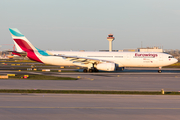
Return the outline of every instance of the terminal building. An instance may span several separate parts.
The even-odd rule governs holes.
[[[130,49],[116,50],[112,50],[112,52],[163,52],[163,49],[156,47],[146,47],[148,48],[144,48]],[[105,52],[109,52],[109,50],[100,50],[98,51]]]
[[[148,47],[146,48],[138,48],[138,52],[163,52],[163,49],[162,49],[158,47]]]

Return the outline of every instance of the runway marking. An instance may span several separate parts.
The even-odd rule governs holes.
[[[15,107],[11,106],[0,106],[0,109],[10,108],[11,109],[15,108],[20,109],[120,109],[124,110],[122,109],[127,110],[180,110],[180,108],[150,108],[146,107],[148,108],[140,107],[37,107],[23,106],[13,106]]]
[[[92,81],[95,80],[93,78],[83,77],[77,76],[78,79],[88,79]]]

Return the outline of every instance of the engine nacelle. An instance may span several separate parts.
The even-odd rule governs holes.
[[[99,63],[101,64],[97,64],[96,67],[98,70],[110,71],[114,71],[116,67],[116,64],[114,63]]]

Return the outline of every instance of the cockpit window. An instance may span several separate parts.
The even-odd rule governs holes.
[[[173,56],[169,56],[168,58],[175,58]]]

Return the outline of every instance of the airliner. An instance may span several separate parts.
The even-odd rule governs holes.
[[[119,68],[130,67],[159,67],[158,72],[161,73],[161,69],[163,66],[167,66],[175,63],[179,60],[175,59],[172,55],[166,53],[150,52],[102,52],[96,51],[98,52],[67,51],[53,51],[41,50],[33,46],[25,36],[16,28],[9,28],[12,38],[14,41],[17,50],[12,53],[21,56],[26,55],[29,59],[46,64],[48,64],[60,66],[78,66],[86,68],[82,71],[85,72],[98,72],[99,70],[106,71],[115,71]]]

